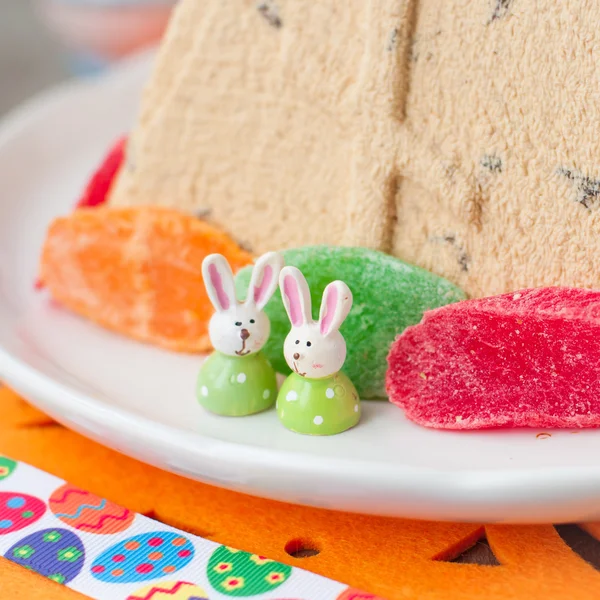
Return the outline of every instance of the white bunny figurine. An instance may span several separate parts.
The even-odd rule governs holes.
[[[349,378],[341,372],[346,356],[346,343],[339,329],[352,307],[352,293],[343,281],[333,281],[324,290],[318,323],[312,320],[310,289],[302,273],[296,267],[286,267],[281,270],[279,281],[283,302],[292,326],[284,344],[284,356],[293,373],[284,382],[277,399],[277,409],[280,420],[290,430],[298,433],[314,435],[331,435],[340,433],[356,425],[360,421],[361,409],[358,393]]]
[[[271,365],[260,351],[268,340],[270,333],[270,322],[263,309],[277,287],[279,274],[284,264],[282,256],[274,251],[259,258],[254,267],[246,300],[241,304],[236,298],[233,274],[230,266],[223,256],[215,254],[206,257],[202,265],[204,283],[209,297],[216,310],[209,323],[209,337],[215,350],[202,365],[198,378],[196,392],[199,403],[209,411],[226,416],[244,416],[265,410],[274,404],[277,393],[276,374]]]

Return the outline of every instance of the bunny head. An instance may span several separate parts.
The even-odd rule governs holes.
[[[274,251],[261,256],[254,265],[246,301],[241,303],[236,299],[233,273],[226,259],[218,254],[209,255],[203,260],[202,271],[205,286],[210,300],[216,310],[209,323],[209,336],[214,349],[229,356],[245,356],[260,351],[270,336],[270,322],[263,309],[277,287],[279,274],[283,266],[283,257]]]
[[[319,321],[315,322],[312,318],[311,300],[309,287],[302,273],[296,267],[285,267],[281,272],[279,280],[283,302],[292,326],[284,344],[284,355],[287,363],[292,370],[304,377],[318,379],[330,376],[341,370],[346,357],[346,343],[339,329],[352,307],[352,293],[343,281],[335,281],[329,284],[324,291],[320,311]]]

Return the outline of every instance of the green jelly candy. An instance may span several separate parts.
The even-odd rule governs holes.
[[[286,264],[301,269],[311,289],[313,316],[317,320],[323,292],[327,284],[338,279],[347,283],[353,294],[353,308],[340,329],[347,343],[347,356],[343,371],[352,381],[363,399],[385,398],[385,375],[387,368],[387,353],[392,342],[406,327],[419,323],[425,311],[466,299],[463,291],[443,278],[386,254],[364,248],[329,246],[314,246],[282,251]],[[264,309],[271,321],[271,335],[263,351],[278,372],[289,374],[290,370],[283,356],[283,343],[291,327],[278,290]],[[246,267],[236,276],[236,289],[241,298],[246,294],[250,281],[251,267]]]

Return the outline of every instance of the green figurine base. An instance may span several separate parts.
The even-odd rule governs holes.
[[[216,351],[206,359],[202,366],[197,380],[196,393],[198,401],[205,409],[216,414],[224,416],[246,416],[263,411],[273,406],[277,396],[277,384],[275,371],[261,352],[241,357],[229,356]]]
[[[293,372],[285,381],[277,396],[277,410],[279,418],[284,426],[295,433],[310,435],[333,435],[341,433],[357,425],[361,416],[361,409],[359,397],[355,387],[346,375],[340,372],[332,376],[321,379],[312,379],[303,377]]]

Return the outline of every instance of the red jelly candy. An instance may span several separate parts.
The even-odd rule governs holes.
[[[107,201],[109,192],[116,176],[124,160],[125,148],[128,137],[121,137],[111,149],[98,169],[91,178],[85,190],[83,195],[77,204],[77,208],[84,208],[98,206],[103,204]]]
[[[424,426],[443,429],[471,429],[501,427],[571,428],[600,426],[600,291],[568,288],[539,288],[453,304],[425,313],[420,324],[408,328],[395,341],[388,356],[387,389],[391,402],[403,408],[410,419]]]

